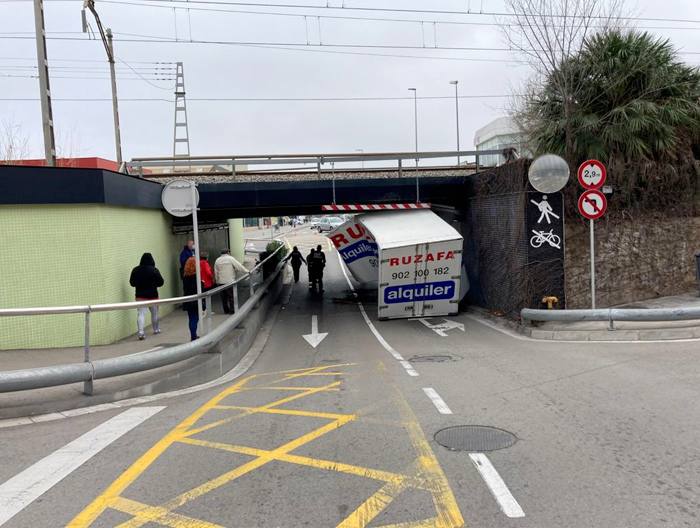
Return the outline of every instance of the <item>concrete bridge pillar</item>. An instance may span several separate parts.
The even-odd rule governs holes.
[[[243,219],[228,219],[229,235],[229,246],[231,250],[231,254],[240,262],[243,263],[245,259],[245,242],[243,224]]]

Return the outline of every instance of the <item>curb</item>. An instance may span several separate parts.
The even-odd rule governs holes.
[[[637,342],[641,343],[652,342],[696,341],[700,340],[700,326],[692,327],[657,329],[641,329],[629,330],[625,329],[609,330],[548,330],[544,328],[532,326],[526,327],[502,317],[495,316],[485,309],[470,305],[465,311],[472,315],[488,321],[495,325],[533,340],[547,342],[589,342],[596,343]]]

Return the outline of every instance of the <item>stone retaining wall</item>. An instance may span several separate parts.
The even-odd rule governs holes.
[[[655,218],[639,216],[632,218],[626,214],[622,219],[610,216],[595,222],[596,248],[596,288],[597,308],[603,308],[651,298],[681,294],[698,288],[695,270],[695,254],[700,252],[700,218]],[[588,223],[580,220],[568,221],[566,229],[566,289],[567,309],[583,309],[591,307],[590,290],[590,259]]]

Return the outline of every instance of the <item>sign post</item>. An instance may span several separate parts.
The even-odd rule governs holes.
[[[591,299],[592,309],[596,308],[595,263],[595,245],[594,220],[602,217],[606,210],[607,206],[607,201],[604,195],[597,190],[604,185],[607,175],[604,165],[600,162],[596,160],[588,160],[579,167],[578,174],[578,180],[582,187],[587,189],[581,196],[578,203],[579,210],[582,215],[589,220],[590,243],[591,293]]]
[[[166,185],[162,192],[162,202],[163,206],[171,215],[179,217],[184,217],[192,215],[193,229],[193,238],[195,245],[195,258],[197,289],[197,294],[201,295],[202,291],[201,282],[200,248],[199,244],[198,227],[197,208],[199,201],[199,194],[193,181],[185,180],[175,180]],[[198,314],[202,314],[202,299],[198,299],[197,303]],[[206,325],[200,324],[204,334],[207,333]],[[207,310],[211,311],[211,301]]]

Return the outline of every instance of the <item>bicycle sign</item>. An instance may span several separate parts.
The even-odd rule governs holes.
[[[531,246],[535,248],[539,248],[546,243],[553,247],[557,249],[561,249],[561,238],[557,235],[553,233],[553,230],[548,231],[550,232],[531,230],[534,234],[530,241]]]
[[[606,210],[607,206],[607,201],[604,195],[600,192],[596,190],[590,190],[583,193],[579,199],[578,206],[580,212],[586,219],[594,220],[602,217]]]
[[[579,167],[578,174],[578,181],[586,189],[592,190],[600,188],[606,182],[606,170],[603,164],[596,160],[588,160]]]

